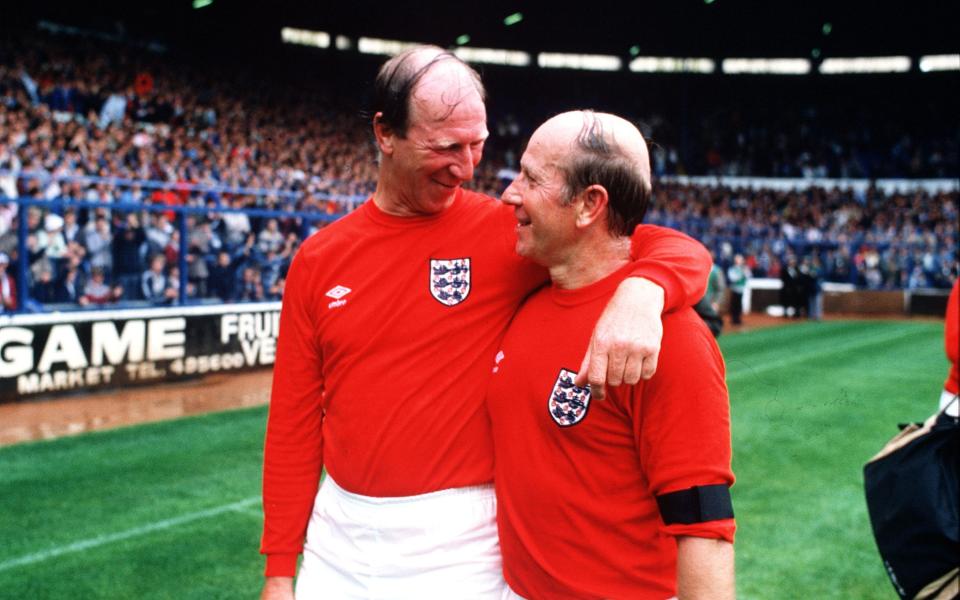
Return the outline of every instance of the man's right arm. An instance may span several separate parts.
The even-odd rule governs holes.
[[[734,575],[734,545],[725,540],[686,536],[679,536],[677,540],[677,591],[679,600],[733,600],[735,596]]]
[[[293,577],[267,577],[260,596],[260,600],[295,600],[294,592]]]
[[[269,578],[276,577],[291,578],[295,575],[297,558],[301,551],[319,482],[322,465],[322,405],[323,383],[322,358],[318,343],[312,309],[314,288],[312,272],[305,254],[302,250],[294,259],[289,271],[285,298],[282,306],[264,454],[263,489],[264,530],[260,552],[267,556],[265,575]]]

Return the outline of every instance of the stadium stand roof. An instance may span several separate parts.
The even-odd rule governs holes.
[[[762,0],[685,0],[626,3],[601,0],[579,3],[478,0],[413,2],[362,0],[331,2],[284,0],[262,3],[204,0],[194,9],[195,0],[145,0],[141,2],[96,1],[87,3],[41,0],[19,6],[23,24],[40,17],[110,30],[120,27],[131,35],[158,36],[163,40],[202,41],[226,45],[223,50],[257,49],[262,52],[277,46],[280,27],[291,26],[356,37],[362,35],[432,43],[451,47],[460,35],[470,35],[470,45],[531,51],[589,52],[629,56],[630,49],[645,55],[728,57],[812,56],[853,56],[956,53],[960,36],[960,5],[951,0],[917,0],[910,2],[884,3],[865,1],[800,0],[771,2]],[[524,18],[511,26],[503,24],[506,16],[519,12]]]

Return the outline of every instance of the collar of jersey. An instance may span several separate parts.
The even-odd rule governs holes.
[[[599,298],[611,296],[622,280],[629,276],[635,265],[629,263],[603,278],[589,285],[574,289],[563,289],[553,285],[549,286],[552,300],[557,304],[563,306],[573,306],[590,302]]]
[[[420,225],[429,226],[440,222],[461,210],[464,203],[462,199],[463,192],[462,188],[458,188],[455,193],[454,200],[448,208],[441,212],[433,215],[403,217],[389,214],[380,209],[375,203],[372,194],[360,209],[367,218],[379,225],[397,228],[407,228]]]

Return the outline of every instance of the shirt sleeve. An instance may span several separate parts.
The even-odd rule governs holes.
[[[735,530],[729,488],[733,483],[729,404],[722,357],[712,336],[693,311],[686,310],[665,318],[663,344],[657,373],[650,381],[634,389],[635,433],[644,475],[660,507],[662,531],[667,534],[723,539],[732,543]]]
[[[318,487],[322,465],[322,396],[323,390],[322,359],[310,308],[311,286],[308,261],[301,250],[295,257],[290,268],[282,306],[264,453],[263,486],[264,529],[260,552],[267,556],[265,575],[270,576],[294,576],[298,556],[302,551],[306,531]]]
[[[664,291],[664,312],[668,312],[687,306],[695,305],[704,295],[712,265],[712,260],[709,253],[701,243],[679,231],[664,227],[641,224],[636,228],[632,237],[632,254],[635,260],[631,276],[645,278],[659,285]]]
[[[960,386],[960,376],[958,376],[958,362],[960,362],[960,329],[960,281],[955,282],[949,297],[948,302],[945,323],[945,349],[950,365],[950,370],[944,388],[956,395]]]

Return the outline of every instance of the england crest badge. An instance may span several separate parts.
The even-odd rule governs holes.
[[[577,386],[573,383],[577,373],[566,369],[561,369],[553,388],[548,403],[548,411],[555,422],[562,427],[572,426],[580,422],[585,418],[590,404],[591,396],[589,385],[582,387]]]
[[[469,294],[471,287],[471,258],[459,258],[446,260],[430,259],[430,293],[438,301],[447,306],[454,306],[464,301]]]

